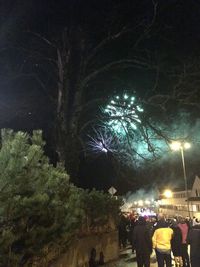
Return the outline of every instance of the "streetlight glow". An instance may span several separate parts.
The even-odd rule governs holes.
[[[185,149],[189,149],[191,146],[191,144],[187,142],[185,144],[184,142],[184,147]]]
[[[191,144],[187,142],[184,142],[182,143],[178,141],[174,141],[170,144],[170,148],[175,151],[177,151],[183,149],[189,149],[191,146]]]
[[[164,191],[163,195],[167,198],[172,198],[172,194],[173,195],[171,190],[168,189]]]
[[[170,146],[172,150],[176,151],[180,150],[181,146],[181,143],[177,141],[175,141],[171,143]]]

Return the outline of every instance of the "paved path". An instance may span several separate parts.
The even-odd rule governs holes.
[[[119,260],[115,262],[111,262],[111,263],[104,265],[107,267],[137,267],[135,252],[133,255],[131,248],[129,246],[127,249],[121,250]],[[151,257],[151,267],[157,267],[157,263],[155,263],[155,254],[153,253]]]

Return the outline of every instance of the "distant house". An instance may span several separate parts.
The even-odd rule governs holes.
[[[193,214],[192,215],[196,217],[200,218],[200,178],[197,176],[196,175],[193,185],[192,190],[190,196],[188,200],[190,204],[192,207]]]
[[[200,218],[200,177],[196,176],[193,184],[192,189],[188,190],[188,198],[187,200],[187,195],[185,190],[181,191],[173,191],[172,193],[172,197],[167,197],[163,194],[160,194],[160,198],[158,202],[159,206],[159,212],[167,216],[181,216],[185,217],[187,216]]]

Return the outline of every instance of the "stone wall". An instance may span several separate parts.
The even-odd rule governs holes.
[[[73,242],[67,252],[61,256],[60,257],[57,261],[51,264],[50,267],[88,267],[88,263],[90,255],[91,248],[95,248],[97,252],[97,259],[99,258],[99,254],[102,250],[105,258],[105,262],[107,262],[118,258],[119,254],[118,237],[118,232],[116,231],[111,231],[113,232],[95,234],[85,237],[83,237]]]

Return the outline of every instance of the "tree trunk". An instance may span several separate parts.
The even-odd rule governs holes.
[[[58,49],[57,52],[57,59],[58,75],[59,79],[58,84],[57,109],[56,120],[56,146],[60,161],[64,163],[67,171],[73,181],[77,181],[77,179],[79,168],[79,161],[81,149],[81,142],[80,144],[78,129],[79,129],[80,109],[81,104],[82,100],[82,91],[80,85],[80,71],[81,59],[77,60],[77,54],[73,47],[68,47],[68,50],[64,49],[62,51]]]

